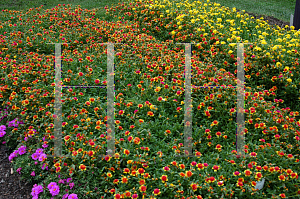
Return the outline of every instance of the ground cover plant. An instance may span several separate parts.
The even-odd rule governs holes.
[[[290,198],[299,196],[299,142],[300,138],[299,101],[299,39],[300,32],[294,31],[292,27],[271,27],[261,19],[254,20],[247,14],[207,1],[154,1],[126,1],[112,7],[106,7],[106,21],[96,18],[97,9],[90,10],[71,5],[58,5],[52,9],[33,8],[25,12],[6,10],[1,11],[1,86],[0,101],[2,105],[0,141],[15,150],[9,157],[14,169],[31,182],[37,183],[32,190],[33,198],[239,198]],[[192,88],[193,139],[194,157],[177,157],[183,152],[184,134],[184,83],[185,57],[184,46],[175,43],[193,43],[191,61],[193,86],[220,86],[212,88]],[[54,46],[45,43],[69,43],[62,45],[62,80],[64,85],[82,85],[88,88],[71,87],[62,89],[62,113],[63,157],[53,157],[54,143],[54,58]],[[248,156],[240,158],[236,157],[236,126],[237,98],[235,89],[237,68],[236,45],[231,43],[246,42],[244,55],[245,65],[245,152]],[[87,87],[107,84],[107,46],[100,43],[124,43],[115,46],[114,68],[115,72],[115,133],[116,153],[114,157],[106,156],[107,93],[105,88]],[[256,183],[264,179],[265,183],[263,189],[256,189]]]

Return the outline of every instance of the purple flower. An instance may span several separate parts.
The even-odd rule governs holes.
[[[70,194],[68,197],[68,199],[78,199],[77,194]]]
[[[47,148],[49,146],[47,144],[43,144],[42,146],[43,148]]]
[[[46,159],[47,159],[46,153],[45,155],[44,153],[39,156],[39,161],[41,161],[41,162],[45,160]]]
[[[0,131],[0,139],[2,136],[3,138],[6,133],[5,131],[4,131]]]
[[[28,139],[28,137],[26,137],[25,136],[24,141],[27,141]]]
[[[14,158],[18,156],[18,152],[17,154],[15,150],[14,152],[10,154],[9,158],[9,162],[10,161]]]
[[[48,184],[47,188],[50,190],[54,187],[57,186],[56,182],[52,182]]]
[[[19,153],[18,150],[16,150],[12,153],[16,156],[14,157],[18,157]]]
[[[37,196],[38,194],[36,189],[34,188],[33,187],[31,194],[33,197]]]
[[[39,148],[36,150],[36,153],[42,154],[44,150],[45,149]]]
[[[35,187],[35,189],[37,193],[38,194],[42,192],[43,192],[43,186],[39,185]]]
[[[6,126],[5,125],[1,125],[0,127],[0,131],[5,131],[6,130]]]
[[[43,192],[43,187],[40,185],[36,186],[38,185],[36,183],[32,189],[31,196],[32,194],[33,198],[38,198],[38,194],[42,192]]]
[[[33,153],[31,157],[32,157],[33,160],[37,160],[39,158],[40,154],[36,153]]]
[[[72,179],[73,178],[68,178],[67,181],[68,184]]]
[[[68,198],[68,195],[70,194],[65,194],[62,199],[64,199]]]
[[[34,176],[35,176],[35,172],[34,171],[29,175]]]
[[[53,186],[52,189],[49,189],[51,195],[54,196],[58,195],[60,190],[59,191],[59,186]]]
[[[74,183],[70,183],[69,185],[71,190],[74,186]]]
[[[18,127],[18,123],[15,119],[13,120],[11,122],[10,121],[8,126],[11,127]]]
[[[60,183],[64,184],[64,180],[62,179],[60,179],[58,183]]]
[[[18,150],[19,155],[22,155],[26,153],[26,146],[21,146]]]
[[[46,166],[45,162],[42,166],[43,171],[45,168],[45,164]]]

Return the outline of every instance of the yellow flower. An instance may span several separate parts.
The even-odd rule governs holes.
[[[135,10],[135,8],[132,8],[132,10]]]
[[[191,23],[195,23],[195,20],[193,19],[192,18]]]
[[[183,29],[182,28],[182,26],[179,26],[179,30]]]
[[[231,50],[229,50],[228,53],[231,54],[234,52]]]
[[[292,82],[292,79],[288,78],[287,80],[288,82]]]
[[[289,71],[289,67],[285,67],[285,69]]]
[[[261,40],[261,44],[266,44],[268,43],[264,40]]]
[[[276,65],[277,67],[281,67],[283,65],[279,62],[277,62]]]
[[[172,31],[171,34],[174,35],[175,35],[175,31]]]
[[[217,18],[218,23],[219,22],[222,22],[222,18]]]

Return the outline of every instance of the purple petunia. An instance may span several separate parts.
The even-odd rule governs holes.
[[[14,158],[18,156],[19,152],[18,154],[18,150],[15,150],[14,152],[10,154],[9,158],[9,162],[10,161]]]
[[[9,161],[12,161],[13,158],[18,157],[13,153],[11,153],[9,157]]]
[[[46,167],[46,170],[48,170],[48,166],[45,167],[46,164],[44,163],[42,167],[43,171]]]
[[[31,157],[32,157],[33,160],[37,160],[39,158],[40,154],[36,153],[33,153]]]
[[[26,146],[21,146],[18,150],[19,155],[22,155],[26,153]]]
[[[69,183],[72,179],[73,178],[67,178],[67,183]]]
[[[60,190],[59,191],[59,186],[53,186],[52,189],[49,189],[51,195],[54,196],[58,195]]]
[[[22,168],[18,168],[16,171],[20,174],[22,174],[20,172]]]
[[[36,153],[42,154],[44,150],[45,149],[39,148],[36,150]]]
[[[77,194],[70,194],[68,197],[68,199],[78,199]]]
[[[0,127],[0,131],[5,131],[6,130],[6,126],[5,125],[1,125]]]
[[[0,131],[0,138],[5,136],[6,132],[4,131]]]
[[[70,183],[69,185],[71,190],[74,186],[74,183]]]
[[[47,160],[47,158],[46,154],[42,153],[39,157],[39,161],[41,161],[41,162],[45,160],[46,158]]]
[[[36,186],[38,185],[36,183],[32,189],[31,196],[32,194],[33,198],[38,198],[38,194],[42,192],[43,192],[43,187],[40,185]]]
[[[49,183],[47,187],[49,190],[53,188],[55,186],[57,186],[56,182],[53,182]]]

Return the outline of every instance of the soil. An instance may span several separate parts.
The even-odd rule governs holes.
[[[256,19],[258,19],[262,17],[263,17],[263,20],[267,22],[270,25],[276,25],[274,26],[278,25],[280,28],[284,28],[286,24],[287,25],[289,26],[291,24],[288,22],[282,21],[271,16],[260,15],[251,13],[249,12],[245,12],[247,13],[251,16],[252,16]],[[242,11],[237,9],[237,12],[241,12]]]
[[[11,173],[11,169],[12,167],[8,159],[8,158],[10,154],[8,150],[5,146],[0,143],[0,199],[25,199],[32,198],[31,193],[31,189],[32,191],[33,184],[29,183],[20,180],[20,176],[15,170],[12,175]],[[255,17],[255,19],[257,18],[264,17],[265,22],[267,20],[270,25],[277,25],[282,28],[286,25],[290,25],[288,24],[290,23],[282,21],[270,16],[255,15],[255,14],[246,12],[250,15]]]
[[[14,170],[12,175],[11,173],[11,169],[12,167],[8,159],[8,158],[10,154],[6,146],[4,146],[1,142],[0,145],[0,199],[31,199],[32,197],[31,192],[33,185],[33,184],[20,180],[20,175],[15,171]]]

